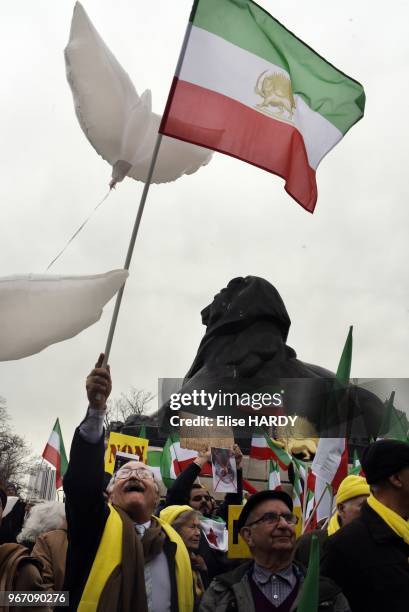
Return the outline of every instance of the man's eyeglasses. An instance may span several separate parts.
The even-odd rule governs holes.
[[[249,527],[259,523],[264,523],[272,525],[278,523],[282,517],[287,524],[294,525],[298,524],[298,517],[291,513],[284,513],[268,512],[264,514],[259,518],[251,523],[248,523],[244,526]]]
[[[193,496],[191,499],[191,501],[198,502],[202,500],[209,501],[211,500],[210,496],[207,494],[203,494],[201,495],[200,494]]]
[[[125,479],[129,477],[134,473],[138,479],[144,480],[151,479],[155,479],[151,471],[145,468],[137,468],[133,469],[129,468],[121,468],[115,475],[115,479]]]

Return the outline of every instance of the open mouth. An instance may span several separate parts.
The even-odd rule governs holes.
[[[139,481],[135,480],[132,480],[127,482],[124,486],[123,491],[126,492],[144,492],[145,488],[143,484]]]

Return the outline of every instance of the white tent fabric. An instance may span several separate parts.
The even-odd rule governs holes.
[[[99,154],[113,166],[111,186],[122,180],[126,175],[145,183],[161,119],[160,115],[153,113],[151,109],[151,93],[148,89],[139,97],[131,80],[99,35],[81,4],[77,2],[74,8],[69,41],[65,50],[67,78],[72,90],[77,117],[82,128],[89,141]],[[152,182],[161,183],[175,180],[184,174],[191,174],[210,161],[212,152],[207,149],[164,136],[161,144]]]
[[[25,275],[0,278],[0,361],[15,360],[37,353],[51,344],[71,338],[100,319],[103,307],[125,283],[129,273],[125,270],[115,270],[103,274],[86,276]]]

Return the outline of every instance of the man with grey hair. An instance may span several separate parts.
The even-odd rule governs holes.
[[[189,556],[183,541],[169,524],[152,515],[159,499],[159,490],[151,469],[140,461],[129,461],[117,471],[111,483],[109,505],[104,498],[104,442],[103,423],[107,399],[111,391],[110,367],[102,368],[103,354],[87,379],[86,386],[89,405],[87,415],[75,432],[71,448],[69,465],[64,480],[69,543],[68,548],[65,587],[70,593],[70,609],[127,612],[179,612],[193,612],[193,583]]]

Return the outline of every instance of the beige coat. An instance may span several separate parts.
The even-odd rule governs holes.
[[[44,588],[40,571],[41,565],[39,561],[30,557],[28,549],[19,544],[9,543],[0,545],[0,591],[35,591],[40,593],[44,592]],[[34,607],[24,607],[25,612],[50,612],[48,607]],[[0,606],[0,612],[4,612],[21,610],[21,607]]]
[[[42,576],[44,589],[48,591],[59,591],[63,590],[67,548],[67,533],[65,529],[58,529],[39,535],[37,538],[34,546],[31,555],[41,561],[43,566]]]

